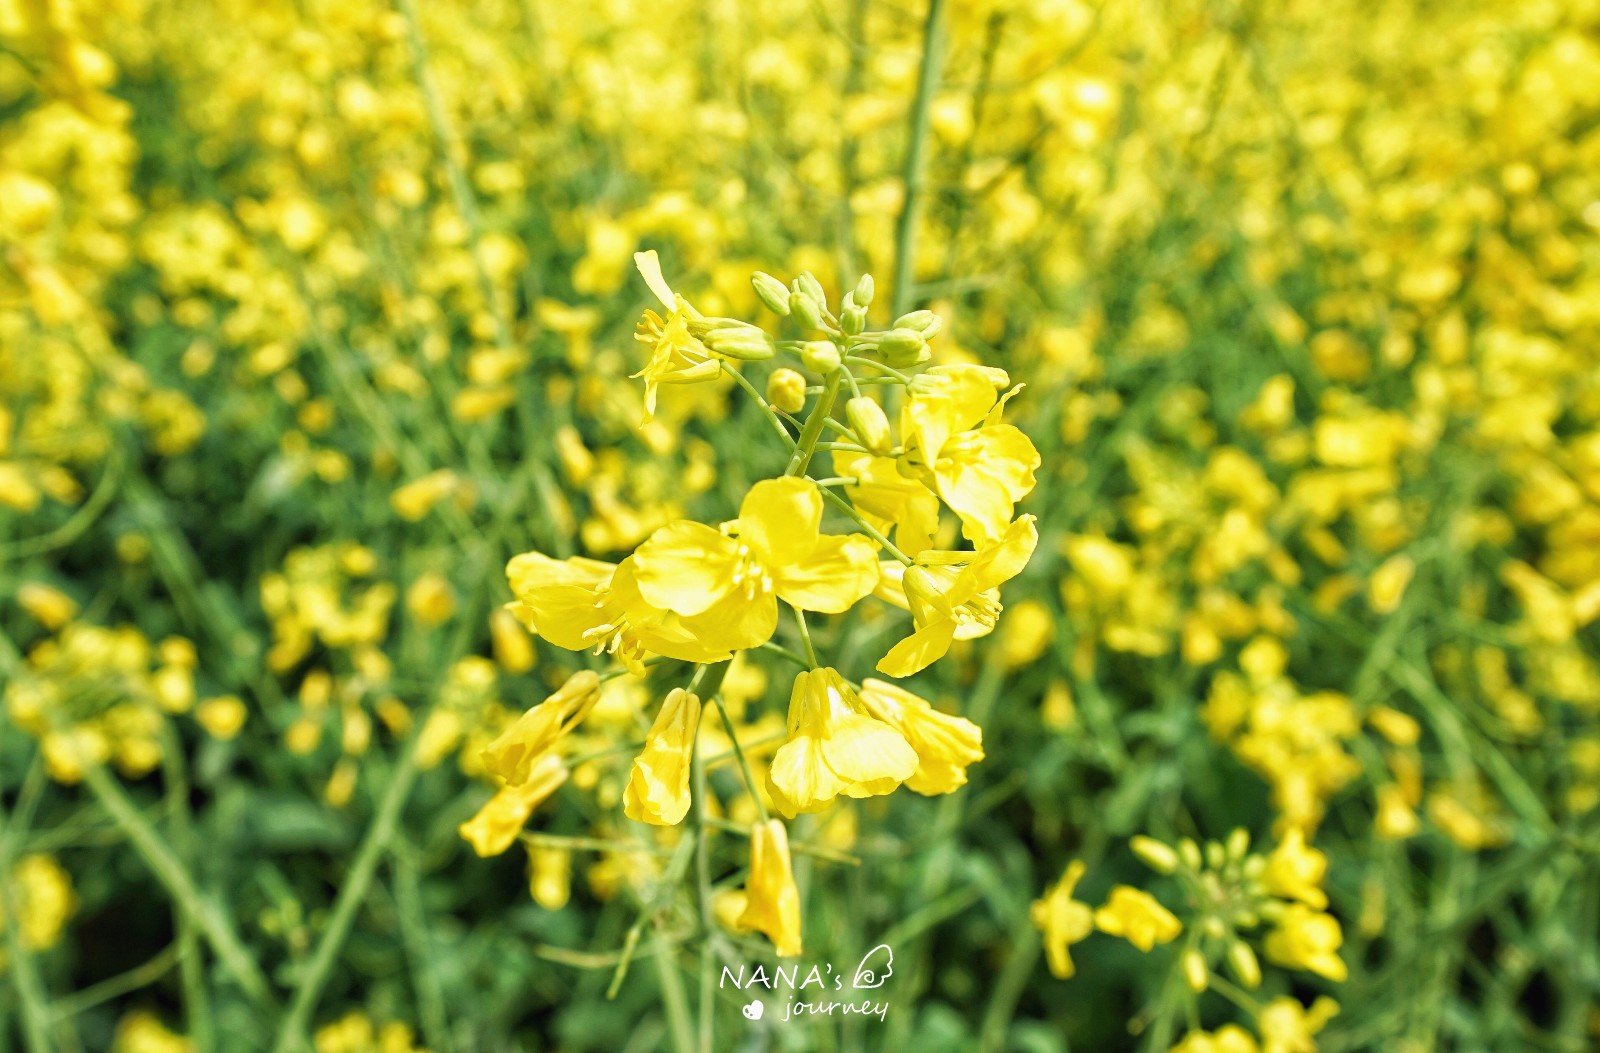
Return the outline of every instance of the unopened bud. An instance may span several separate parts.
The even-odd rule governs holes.
[[[769,375],[766,387],[766,397],[771,404],[783,412],[791,414],[799,413],[804,407],[806,399],[806,380],[802,374],[788,367],[779,367]]]
[[[806,367],[826,377],[841,367],[842,359],[838,347],[830,341],[821,340],[804,342],[801,349],[801,360]]]
[[[918,331],[905,328],[895,328],[884,334],[879,341],[879,350],[887,363],[896,368],[903,368],[919,364],[931,357],[924,338]]]
[[[842,308],[840,316],[840,326],[846,336],[858,336],[865,328],[868,313],[865,306],[859,306],[853,303],[848,303]]]
[[[797,290],[790,294],[788,301],[791,315],[804,329],[813,330],[824,328],[821,303],[801,291]]]
[[[902,316],[894,321],[893,329],[908,329],[916,331],[926,339],[931,339],[942,329],[942,319],[934,312],[927,310],[918,310]]]
[[[713,330],[704,337],[704,342],[713,352],[724,357],[747,361],[757,361],[771,358],[775,353],[775,348],[765,332],[754,326],[739,326]]]
[[[819,282],[808,270],[798,276],[794,284],[795,290],[803,292],[825,310],[827,301],[826,294]]]
[[[886,455],[893,446],[889,422],[881,405],[873,399],[865,396],[858,396],[846,402],[846,417],[863,446],[879,456]]]
[[[1199,847],[1192,839],[1186,838],[1179,842],[1178,851],[1181,859],[1189,869],[1198,871],[1202,868],[1203,862]]]
[[[870,306],[874,297],[875,289],[874,280],[870,274],[863,274],[859,280],[853,292],[854,303],[864,308]]]
[[[1203,992],[1207,989],[1209,980],[1208,968],[1204,955],[1197,950],[1190,949],[1183,954],[1181,962],[1185,980],[1190,990],[1197,994]]]
[[[751,282],[755,293],[765,306],[779,316],[786,316],[790,314],[789,290],[780,280],[764,272],[757,271],[752,275]]]
[[[1170,874],[1177,868],[1179,861],[1177,852],[1169,845],[1143,835],[1132,838],[1130,847],[1134,854],[1154,870],[1162,874]]]
[[[1259,962],[1253,950],[1246,944],[1241,941],[1236,940],[1227,947],[1227,959],[1230,969],[1238,980],[1247,988],[1253,989],[1259,986],[1261,979],[1261,972]]]

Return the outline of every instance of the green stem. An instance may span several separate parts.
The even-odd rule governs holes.
[[[739,371],[734,369],[724,361],[721,366],[724,373],[732,378],[749,396],[761,410],[781,439],[787,449],[794,450],[795,442],[773,408],[764,397]]]
[[[4,925],[4,938],[9,957],[9,974],[21,1008],[23,1040],[29,1053],[50,1053],[54,1048],[50,1036],[48,998],[32,957],[21,938],[21,926],[13,921]],[[10,888],[11,860],[15,846],[31,823],[34,810],[42,793],[45,776],[42,760],[36,755],[19,795],[17,806],[0,839],[0,919],[15,919],[19,917]]]
[[[364,902],[378,864],[396,833],[401,812],[419,772],[414,744],[415,730],[406,742],[372,825],[369,829],[335,903],[328,926],[324,931],[306,971],[296,989],[273,1046],[275,1053],[288,1053],[305,1045],[305,1030],[350,930],[358,910]]]
[[[819,666],[815,649],[810,635],[808,626],[803,611],[797,607],[792,607],[796,622],[803,644],[805,653],[809,668],[815,669]]]
[[[691,764],[692,766],[693,797],[696,819],[696,873],[702,938],[700,971],[698,1048],[701,1053],[712,1053],[714,1029],[714,978],[711,938],[714,922],[710,868],[710,845],[707,803],[708,783],[701,745],[704,740],[697,735]]]
[[[719,716],[731,743],[731,749],[736,758],[749,794],[756,806],[760,820],[764,823],[770,819],[747,759],[738,740],[736,732],[719,696],[713,696],[712,700],[717,709]]]
[[[224,968],[253,1000],[265,1007],[273,1007],[275,1001],[268,981],[233,929],[231,921],[210,897],[203,895],[183,865],[129,798],[119,783],[100,765],[90,765],[85,769],[84,780],[100,804],[119,826],[178,908],[186,914],[211,944]]]
[[[830,490],[823,487],[820,492],[825,500],[853,520],[862,531],[875,541],[900,562],[908,566],[913,564],[914,560],[891,542],[888,537],[868,522],[851,504]]]
[[[437,972],[432,968],[434,953],[421,892],[419,870],[415,852],[411,845],[402,841],[396,843],[391,852],[391,866],[394,882],[394,896],[403,940],[410,963],[414,990],[417,1000],[419,1021],[431,1053],[447,1053],[454,1048],[450,1035],[445,1000]]]
[[[190,1036],[198,1053],[210,1053],[215,1047],[211,1010],[197,928],[181,909],[174,907],[174,921],[179,952],[179,969]],[[172,801],[172,827],[174,847],[183,865],[192,869],[195,861],[193,828],[189,803],[190,785],[181,743],[170,722],[165,722],[162,729],[163,745],[162,768],[168,798]]]
[[[916,236],[924,179],[925,157],[929,135],[931,103],[937,89],[942,61],[945,0],[929,0],[924,30],[920,75],[913,104],[903,173],[904,197],[896,233],[896,258],[892,297],[892,313],[897,317],[908,312],[912,304],[912,281]]]
[[[842,370],[836,370],[827,377],[823,393],[814,404],[806,420],[794,451],[785,472],[786,476],[804,476],[821,435],[824,422],[829,415],[843,381]]]

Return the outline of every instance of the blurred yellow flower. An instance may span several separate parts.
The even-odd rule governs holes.
[[[553,794],[567,779],[569,774],[566,764],[556,754],[547,752],[539,756],[523,783],[503,787],[481,807],[477,813],[458,827],[458,834],[469,843],[480,858],[502,854],[514,843],[532,812]]]
[[[1074,975],[1075,967],[1069,953],[1069,946],[1088,937],[1094,929],[1094,911],[1088,905],[1072,898],[1075,888],[1087,869],[1083,861],[1073,861],[1067,868],[1062,878],[1048,889],[1043,897],[1032,904],[1030,914],[1034,926],[1041,931],[1049,967],[1053,975],[1064,980]]]
[[[1142,951],[1150,951],[1155,945],[1170,942],[1182,932],[1182,925],[1174,915],[1146,892],[1126,885],[1118,885],[1113,888],[1105,905],[1094,911],[1094,925],[1107,934],[1123,937]]]

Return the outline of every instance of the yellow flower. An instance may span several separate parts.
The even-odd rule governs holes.
[[[905,411],[904,433],[907,437],[907,464],[928,479],[930,486],[961,519],[965,538],[982,546],[998,539],[1011,521],[1015,505],[1035,487],[1034,471],[1042,462],[1030,439],[1016,427],[999,423],[1004,404],[1020,387],[1001,397],[997,392],[1010,382],[1004,370],[970,365],[934,366],[913,381]]]
[[[1235,1024],[1227,1024],[1212,1033],[1201,1031],[1193,1031],[1185,1035],[1184,1039],[1171,1049],[1170,1053],[1259,1053],[1259,1048],[1254,1037],[1243,1028]]]
[[[788,715],[789,738],[772,757],[768,775],[768,791],[779,811],[787,817],[819,810],[841,793],[858,798],[889,793],[917,771],[919,757],[898,730],[868,714],[854,692],[835,669],[823,668],[800,673],[795,680]]]
[[[976,638],[993,630],[1001,611],[997,586],[1022,572],[1038,543],[1033,515],[1024,515],[1008,527],[998,542],[971,553],[924,553],[904,572],[903,585],[916,629],[913,634],[897,643],[877,665],[878,671],[894,677],[910,676],[945,655],[954,640]]]
[[[519,785],[528,780],[536,762],[561,738],[585,718],[599,699],[600,678],[593,671],[585,670],[574,674],[553,694],[527,711],[483,750],[482,756],[486,770],[503,779],[509,785]]]
[[[1286,908],[1274,931],[1268,934],[1264,945],[1268,958],[1278,964],[1315,973],[1335,982],[1343,981],[1347,976],[1347,967],[1337,953],[1342,941],[1342,932],[1337,918],[1299,903],[1293,903]]]
[[[890,457],[836,450],[833,455],[834,470],[839,476],[856,480],[847,492],[853,504],[874,527],[886,532],[892,527],[894,543],[907,555],[915,556],[931,546],[939,525],[939,502],[937,496],[918,480],[902,473],[898,461]]]
[[[147,1010],[135,1010],[124,1015],[118,1022],[111,1046],[112,1053],[194,1053],[196,1046],[192,1040],[168,1029],[155,1014]]]
[[[1066,979],[1074,975],[1075,969],[1068,950],[1070,945],[1081,941],[1093,932],[1093,911],[1088,905],[1073,899],[1074,889],[1087,869],[1082,861],[1074,861],[1068,867],[1060,881],[1048,889],[1043,897],[1033,903],[1030,912],[1033,923],[1043,934],[1043,941],[1050,970],[1057,978]]]
[[[673,689],[665,698],[649,733],[643,750],[634,762],[625,793],[625,814],[632,820],[670,827],[682,821],[690,804],[690,764],[701,713],[701,702],[697,696],[682,689]]]
[[[1307,846],[1303,829],[1297,826],[1289,829],[1279,844],[1268,857],[1262,880],[1268,892],[1283,899],[1297,900],[1317,910],[1327,907],[1327,898],[1321,887],[1327,868],[1327,858],[1320,850]]]
[[[751,831],[750,868],[745,890],[746,903],[735,924],[743,931],[760,930],[771,939],[779,956],[789,957],[801,954],[800,896],[793,875],[786,830],[781,821],[773,819],[754,824]]]
[[[516,556],[507,565],[507,577],[517,601],[507,608],[537,635],[564,649],[613,655],[634,672],[649,652],[689,662],[706,663],[728,660],[730,652],[702,644],[689,621],[646,603],[638,591],[633,556],[616,565],[579,557],[558,561],[533,551]]]
[[[1111,935],[1123,937],[1142,951],[1148,951],[1156,945],[1169,942],[1180,934],[1182,927],[1178,919],[1149,894],[1129,886],[1120,885],[1113,888],[1106,904],[1094,912],[1094,923],[1101,931]]]
[[[719,530],[691,521],[679,521],[658,529],[633,555],[639,591],[647,603],[687,618],[702,616],[694,625],[704,644],[731,651],[755,647],[768,640],[776,627],[779,598],[799,609],[831,614],[842,613],[873,590],[880,576],[874,544],[862,535],[821,535],[822,499],[813,481],[785,476],[756,483],[742,502],[739,518]]]
[[[704,343],[690,332],[689,321],[702,317],[697,310],[673,291],[664,279],[656,251],[634,253],[635,264],[648,285],[667,311],[665,319],[653,311],[646,311],[636,330],[635,339],[651,348],[650,358],[644,369],[632,376],[645,379],[646,422],[650,421],[655,411],[658,385],[662,383],[692,383],[715,378],[721,371],[720,361]]]
[[[967,783],[966,767],[983,759],[982,730],[971,721],[935,710],[927,701],[891,683],[869,678],[863,681],[860,698],[869,714],[900,731],[917,755],[918,769],[906,782],[907,787],[920,794],[935,795],[952,792]]]
[[[1319,997],[1308,1010],[1292,997],[1285,996],[1273,1000],[1257,1016],[1257,1026],[1262,1038],[1262,1053],[1316,1053],[1317,1046],[1314,1037],[1339,1010],[1338,1004],[1330,997]]]
[[[543,753],[532,767],[525,782],[518,785],[506,785],[485,803],[473,817],[458,827],[458,834],[469,843],[480,857],[500,855],[513,844],[532,812],[555,792],[568,778],[568,770],[561,758],[552,753]]]

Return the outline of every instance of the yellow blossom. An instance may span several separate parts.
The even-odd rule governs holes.
[[[1073,899],[1073,891],[1087,869],[1082,861],[1074,861],[1067,868],[1062,878],[1048,889],[1043,897],[1032,904],[1030,914],[1034,926],[1041,931],[1049,967],[1053,975],[1062,979],[1070,978],[1076,971],[1069,952],[1070,945],[1081,941],[1092,933],[1094,926],[1094,912],[1088,905]]]
[[[625,814],[636,821],[668,826],[681,822],[690,806],[690,765],[701,713],[701,702],[697,696],[682,689],[673,689],[665,698],[648,735],[643,750],[634,761],[625,793]]]
[[[1029,438],[1016,427],[999,423],[1005,402],[1021,388],[1013,388],[1002,398],[997,393],[1010,382],[1004,370],[968,365],[934,366],[913,381],[904,413],[907,444],[906,461],[961,519],[965,538],[979,545],[995,542],[1010,524],[1015,505],[1035,487],[1034,473],[1042,460]]]
[[[802,941],[799,892],[794,879],[786,830],[781,820],[772,819],[754,824],[751,829],[749,875],[745,889],[745,905],[735,924],[739,929],[761,931],[771,939],[779,956],[790,957],[801,954]]]
[[[982,730],[971,721],[935,710],[927,701],[896,685],[869,677],[863,681],[859,698],[869,714],[900,731],[917,755],[918,767],[904,785],[915,792],[926,795],[935,795],[953,792],[967,783],[966,767],[983,759]]]
[[[1262,876],[1262,883],[1270,894],[1286,899],[1297,900],[1317,910],[1325,909],[1327,898],[1321,887],[1327,868],[1326,855],[1306,844],[1304,831],[1299,827],[1291,827],[1267,859],[1267,864]]]
[[[841,793],[857,798],[887,794],[918,771],[918,756],[904,736],[892,726],[868,714],[860,700],[836,670],[825,668],[801,672],[794,682],[788,714],[789,737],[772,758],[768,776],[768,790],[778,810],[787,817],[819,810]]]
[[[897,643],[877,665],[878,671],[894,677],[910,676],[945,655],[954,639],[972,639],[992,631],[1002,610],[997,586],[1022,572],[1037,545],[1037,532],[1032,515],[1018,517],[995,543],[971,553],[924,552],[904,573],[903,585],[915,628],[913,634]]]
[[[1314,1037],[1339,1010],[1338,1004],[1330,997],[1319,997],[1308,1009],[1291,997],[1285,996],[1273,1000],[1257,1015],[1257,1026],[1261,1036],[1261,1053],[1316,1053],[1317,1047]]]
[[[512,845],[532,812],[555,792],[568,778],[568,768],[556,754],[544,753],[533,765],[525,781],[516,785],[507,784],[485,803],[474,816],[458,827],[458,834],[468,842],[480,857],[500,855]]]
[[[1275,963],[1312,972],[1337,982],[1346,979],[1347,967],[1337,952],[1342,942],[1341,928],[1335,917],[1300,903],[1291,903],[1285,910],[1274,931],[1268,934],[1264,945],[1268,958]]]
[[[584,670],[570,676],[559,690],[528,710],[482,751],[485,769],[505,780],[508,785],[519,785],[531,778],[536,765],[561,737],[568,733],[588,715],[600,697],[600,679],[594,671]]]
[[[1150,951],[1155,945],[1169,942],[1180,934],[1183,926],[1174,915],[1146,892],[1126,885],[1118,885],[1112,889],[1106,904],[1094,912],[1095,926],[1107,934],[1123,937],[1142,951]]]
[[[703,616],[695,631],[706,644],[730,651],[759,646],[770,638],[777,624],[779,598],[798,609],[833,614],[844,612],[874,589],[880,575],[874,544],[863,535],[821,535],[822,499],[814,482],[804,479],[785,477],[758,482],[743,499],[739,518],[718,530],[692,521],[679,521],[658,529],[634,554],[639,592],[648,603],[687,618]]]

